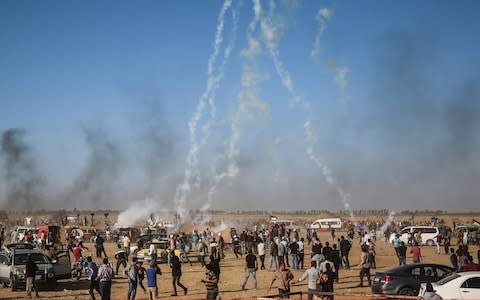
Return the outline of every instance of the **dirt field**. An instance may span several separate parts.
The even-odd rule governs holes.
[[[273,273],[265,270],[258,270],[257,275],[258,289],[253,289],[252,278],[247,284],[247,290],[242,291],[240,285],[243,278],[245,259],[236,259],[230,250],[226,252],[227,257],[221,263],[220,293],[223,299],[242,298],[255,298],[275,294],[277,289],[267,290]],[[359,265],[360,256],[359,241],[355,240],[350,256],[351,264],[355,266],[349,270],[340,270],[340,282],[335,287],[336,299],[365,299],[371,293],[368,287],[359,288],[355,287],[359,282]],[[174,298],[202,299],[206,293],[204,286],[200,281],[205,274],[197,261],[193,259],[193,267],[185,263],[182,268],[183,273],[182,281],[188,288],[188,295]],[[89,299],[87,288],[89,283],[84,279],[76,283],[70,280],[60,281],[58,291],[40,291],[41,298],[64,299]],[[392,246],[381,241],[377,241],[377,270],[381,271],[398,265]],[[161,264],[162,275],[158,277],[159,283],[159,298],[169,298],[172,291],[171,275],[170,268],[165,264]],[[126,299],[128,284],[126,278],[121,275],[114,279],[112,290],[112,299]],[[422,247],[423,261],[439,263],[449,265],[449,257],[443,254],[439,255],[435,253],[434,247]],[[0,299],[23,299],[25,291],[12,292],[7,288],[0,288]],[[292,286],[292,291],[306,291],[307,287],[305,282]],[[310,265],[310,246],[306,245],[305,267]],[[115,247],[114,243],[107,243],[107,254],[112,258]],[[137,291],[137,299],[149,299],[139,287]],[[329,233],[320,233],[321,242],[331,240]],[[303,275],[303,270],[292,270],[296,279]],[[94,258],[94,246],[89,243],[84,244],[90,249],[89,253]],[[473,246],[472,250],[476,253],[478,247]],[[451,218],[447,220],[447,225],[451,225]],[[301,230],[301,235],[305,236],[305,230]],[[411,257],[407,257],[407,262],[411,262]],[[229,238],[226,234],[226,242],[229,242]],[[270,261],[267,255],[266,264]],[[238,216],[230,220],[238,220]],[[466,220],[471,217],[461,217]],[[196,256],[195,251],[190,256]],[[293,218],[291,215],[284,218]],[[312,218],[301,218],[305,220]],[[262,215],[255,218],[262,218]],[[372,274],[376,271],[372,269]]]

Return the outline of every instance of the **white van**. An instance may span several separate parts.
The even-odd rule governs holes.
[[[289,220],[282,220],[278,219],[276,220],[272,220],[272,224],[276,224],[281,225],[283,224],[288,230],[290,228],[294,229],[298,227],[297,223],[295,221]]]
[[[409,234],[414,234],[421,231],[421,235],[422,245],[434,246],[435,242],[435,238],[440,233],[438,227],[430,226],[409,226],[401,229],[402,230],[398,233],[400,236],[400,240],[407,244],[408,240]],[[394,238],[396,234],[391,234],[389,240],[391,244]]]
[[[334,229],[339,230],[337,229],[342,229],[343,225],[342,219],[338,218],[326,218],[324,219],[319,219],[313,222],[310,226],[311,229],[319,229],[323,231],[327,231],[333,228]]]

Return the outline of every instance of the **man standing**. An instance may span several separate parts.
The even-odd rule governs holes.
[[[289,244],[291,258],[292,262],[292,268],[295,269],[299,269],[298,264],[298,249],[299,247],[296,240],[294,239],[290,245]]]
[[[98,274],[96,280],[99,281],[99,288],[102,300],[110,300],[111,294],[111,288],[113,275],[113,271],[111,267],[109,265],[108,258],[104,258],[103,263],[98,270]]]
[[[128,300],[135,300],[137,287],[138,285],[138,271],[139,269],[136,263],[137,260],[135,256],[132,259],[132,264],[129,265],[125,270],[125,272],[128,278]]]
[[[128,234],[125,234],[122,240],[123,247],[126,255],[126,259],[128,260],[128,258],[130,251],[130,244],[131,242],[129,237]]]
[[[37,284],[36,284],[35,280],[35,276],[38,269],[37,265],[36,265],[31,256],[31,254],[28,254],[27,258],[27,262],[25,266],[26,289],[27,296],[31,298],[31,294],[32,288],[34,289],[36,297],[38,298],[39,297]]]
[[[96,254],[97,258],[102,258],[102,252],[106,258],[107,257],[104,246],[104,241],[105,241],[103,237],[102,236],[98,234],[95,239]]]
[[[249,249],[246,258],[246,269],[243,281],[241,285],[241,289],[244,290],[248,279],[252,274],[254,290],[255,289],[257,288],[256,271],[258,270],[258,266],[257,257],[252,253],[252,249]]]
[[[259,242],[257,245],[257,251],[260,259],[261,265],[260,269],[263,270],[265,269],[265,263],[264,265],[265,259],[265,244],[263,240],[260,237]]]
[[[285,269],[285,265],[281,264],[278,271],[274,273],[269,289],[269,292],[274,282],[278,280],[277,286],[278,288],[278,293],[280,298],[288,298],[290,293],[290,283],[293,279],[294,277],[291,271],[287,269]]]
[[[272,265],[275,264],[275,271],[279,270],[278,269],[278,245],[275,240],[275,239],[272,238],[270,241],[270,258],[269,271],[272,271]]]
[[[299,264],[298,264],[300,269],[303,269],[304,265],[304,239],[303,237],[297,242],[298,246],[298,260]]]
[[[292,284],[301,282],[302,281],[306,279],[308,280],[308,295],[307,300],[312,300],[314,295],[318,295],[317,284],[317,278],[318,280],[320,274],[317,268],[316,262],[315,261],[311,261],[311,267],[305,271],[303,275],[296,281],[292,280]]]
[[[396,248],[397,253],[399,261],[399,265],[405,265],[406,263],[406,254],[407,248],[404,242],[400,242],[400,246]]]

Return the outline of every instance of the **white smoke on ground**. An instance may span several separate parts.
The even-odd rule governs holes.
[[[160,207],[157,201],[155,201],[151,198],[146,198],[144,200],[132,203],[127,209],[119,214],[117,221],[114,225],[114,228],[125,227],[130,227],[141,223],[145,224],[148,220],[151,214],[159,211]]]
[[[354,220],[354,216],[350,203],[350,196],[341,186],[334,177],[330,168],[316,153],[314,148],[318,140],[318,136],[314,130],[313,121],[313,113],[311,109],[311,103],[305,100],[296,92],[293,81],[289,72],[285,68],[282,61],[280,59],[278,47],[282,38],[280,27],[273,19],[273,13],[275,9],[275,3],[270,1],[269,15],[261,15],[261,33],[262,39],[273,61],[275,69],[282,83],[289,93],[295,106],[300,104],[307,116],[304,125],[305,134],[307,146],[306,151],[308,158],[316,164],[320,169],[326,181],[335,188],[340,197],[344,209],[348,211],[352,220]],[[325,11],[324,15],[329,16],[329,13]]]
[[[221,183],[226,179],[234,179],[240,171],[237,161],[239,153],[238,145],[241,135],[240,129],[243,115],[248,117],[252,110],[255,110],[264,113],[268,112],[268,105],[260,98],[258,88],[259,78],[254,61],[255,57],[261,53],[260,44],[252,35],[256,28],[261,10],[260,2],[256,0],[253,7],[254,13],[254,17],[248,27],[247,34],[248,44],[247,48],[241,51],[241,55],[245,58],[246,61],[243,67],[243,71],[241,83],[241,89],[238,95],[238,106],[237,110],[230,119],[230,135],[227,140],[226,145],[226,150],[223,156],[226,161],[226,170],[220,173],[215,169],[214,181],[209,190],[207,196],[207,202],[200,208],[200,213],[194,220],[195,223],[204,224],[211,220],[210,214],[208,213],[213,203],[213,198]]]
[[[394,211],[391,211],[386,221],[381,227],[379,230],[381,233],[383,237],[384,235],[384,234],[387,229],[393,221],[396,214]]]
[[[220,75],[215,75],[215,66],[223,41],[223,35],[225,16],[226,12],[232,5],[232,0],[225,0],[219,14],[213,47],[214,49],[208,61],[207,81],[207,85],[203,93],[200,98],[195,112],[188,124],[190,135],[190,148],[188,152],[186,161],[187,165],[184,174],[183,182],[177,186],[174,201],[179,219],[182,224],[187,214],[186,203],[186,199],[192,187],[192,183],[197,186],[200,185],[200,174],[197,168],[198,162],[198,155],[201,145],[197,143],[197,128],[198,124],[202,118],[207,103],[210,103],[210,119],[214,119],[216,114],[215,101],[215,93],[223,76],[223,67],[231,53],[231,49],[227,47],[221,67]],[[208,120],[206,124],[203,128],[204,142],[209,135],[211,126]]]

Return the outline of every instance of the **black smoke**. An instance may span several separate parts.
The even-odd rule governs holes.
[[[0,154],[3,161],[4,171],[3,173],[6,192],[6,203],[3,203],[4,208],[9,210],[26,211],[37,210],[43,208],[43,201],[44,189],[47,183],[45,177],[40,174],[37,167],[34,154],[31,147],[25,142],[26,130],[19,128],[11,128],[4,131],[2,135]]]
[[[115,201],[119,200],[118,181],[122,174],[121,171],[124,164],[124,158],[119,146],[109,135],[106,130],[99,128],[83,128],[84,137],[88,152],[87,160],[84,168],[76,178],[73,183],[66,196],[67,205],[79,208],[85,208],[89,209],[98,208],[116,208]]]

